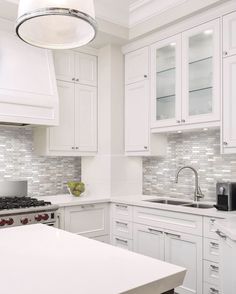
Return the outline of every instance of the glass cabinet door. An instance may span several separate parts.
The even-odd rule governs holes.
[[[170,38],[160,42],[152,46],[152,59],[151,63],[152,73],[152,79],[151,83],[152,87],[152,101],[151,105],[152,113],[152,127],[160,127],[176,125],[177,121],[180,121],[181,117],[181,103],[180,99],[181,75],[181,69],[180,40],[179,36]]]
[[[219,118],[219,71],[220,62],[219,49],[219,22],[216,20],[190,30],[183,33],[183,49],[182,53],[183,67],[183,104],[182,123],[204,122],[218,120]]]

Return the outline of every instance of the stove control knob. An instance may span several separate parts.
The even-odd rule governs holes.
[[[9,225],[13,225],[14,224],[14,220],[12,218],[8,218],[10,219],[6,220],[6,224]]]
[[[1,219],[0,222],[0,226],[4,226],[6,223],[5,219]]]
[[[49,215],[47,214],[45,214],[42,216],[43,220],[47,221],[49,219]]]
[[[42,220],[42,215],[37,215],[36,217],[35,215],[35,220],[39,222]]]
[[[29,221],[28,218],[23,218],[22,220],[21,218],[21,223],[24,225],[28,224]]]

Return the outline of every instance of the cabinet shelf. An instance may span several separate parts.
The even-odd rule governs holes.
[[[171,97],[175,97],[175,94],[171,94],[173,95],[169,95],[158,97],[155,98],[158,100],[167,99]]]
[[[166,72],[175,70],[176,68],[177,67],[173,67],[169,68],[159,71],[156,72],[156,74],[161,74]]]
[[[211,56],[208,57],[196,60],[189,62],[189,66],[190,65],[198,63],[205,61],[211,60],[213,57]]]
[[[213,88],[211,85],[210,87],[206,87],[197,89],[190,90],[189,93],[197,92],[211,89]]]

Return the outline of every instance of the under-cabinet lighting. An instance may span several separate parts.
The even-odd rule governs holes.
[[[182,133],[182,131],[177,131],[178,134]]]
[[[169,43],[171,44],[169,45],[173,47],[177,45],[176,44],[175,42],[171,42],[173,43]]]
[[[204,33],[205,35],[209,35],[213,33],[213,30],[209,29],[207,30],[205,30]]]
[[[203,131],[208,131],[208,128],[203,128]]]

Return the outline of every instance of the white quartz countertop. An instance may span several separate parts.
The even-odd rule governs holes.
[[[215,225],[216,230],[218,230],[226,236],[232,240],[236,242],[236,217],[228,217],[230,218],[219,220],[218,219]]]
[[[114,203],[119,203],[129,205],[139,206],[171,211],[198,215],[205,216],[220,218],[225,218],[229,217],[236,216],[236,211],[219,211],[215,208],[203,209],[199,208],[195,208],[180,206],[165,204],[156,203],[145,201],[148,200],[152,200],[157,198],[162,199],[162,198],[167,199],[174,199],[163,196],[133,195],[128,195],[120,197],[116,197],[112,198],[95,195],[83,195],[80,197],[76,197],[69,194],[62,195],[49,196],[41,197],[36,198],[52,202],[52,204],[56,204],[61,207],[78,205],[94,203],[103,203],[107,202]],[[178,199],[185,201],[187,199]],[[208,201],[203,203],[209,203]]]
[[[0,255],[1,265],[0,269],[1,285],[1,293],[8,294],[40,294],[44,293],[51,294],[63,294],[67,293],[72,294],[112,294],[125,293],[134,294],[138,293],[159,294],[181,285],[185,275],[185,269],[119,248],[93,240],[44,225],[39,224],[10,228],[0,230]]]

